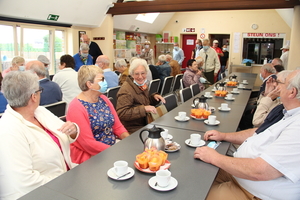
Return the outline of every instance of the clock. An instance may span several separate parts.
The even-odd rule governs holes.
[[[251,28],[254,30],[258,29],[258,25],[257,24],[253,24],[252,23]]]

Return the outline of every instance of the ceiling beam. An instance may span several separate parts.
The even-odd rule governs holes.
[[[271,9],[288,8],[292,8],[297,5],[300,5],[300,0],[272,0],[270,3],[270,0],[217,0],[213,1],[209,0],[157,0],[155,1],[146,1],[132,2],[118,3],[114,3],[114,7],[110,8],[107,13],[112,15],[133,14],[145,13],[158,12],[173,12],[196,11],[221,10],[240,10],[263,9]]]

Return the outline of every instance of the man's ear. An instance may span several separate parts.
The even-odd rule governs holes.
[[[297,98],[296,97],[298,93],[298,90],[294,87],[290,90],[290,94],[287,96],[291,99]]]

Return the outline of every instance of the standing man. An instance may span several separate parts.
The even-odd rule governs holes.
[[[283,65],[285,69],[287,69],[288,63],[289,49],[289,44],[286,45],[281,48],[282,52],[282,54],[280,58],[282,61],[282,65]]]
[[[220,57],[220,61],[221,67],[218,79],[220,80],[221,78],[221,74],[225,72],[225,71],[228,67],[228,63],[229,53],[227,47],[227,45],[223,45],[222,50],[224,56]]]
[[[93,64],[97,63],[96,62],[96,58],[97,60],[98,56],[103,55],[103,54],[100,48],[97,43],[96,43],[92,41],[90,41],[90,39],[87,34],[83,35],[82,34],[81,40],[84,44],[85,43],[89,45],[89,54],[92,56],[93,60]]]
[[[176,43],[174,44],[173,55],[173,59],[177,61],[180,66],[182,66],[182,63],[185,57],[184,58],[184,53],[182,49],[180,48],[178,43]]]
[[[119,82],[119,78],[117,74],[110,69],[109,64],[110,66],[110,61],[108,57],[109,56],[104,55],[100,55],[96,60],[96,65],[100,67],[103,71],[103,74],[105,79],[107,83],[107,89],[118,86]]]
[[[210,47],[210,43],[209,39],[204,39],[203,42],[203,49],[200,50],[199,56],[203,58],[204,60],[203,66],[204,74],[208,81],[212,84],[214,83],[214,77],[217,76],[218,72],[220,69],[220,62],[218,56],[218,55],[214,49]]]
[[[218,54],[219,60],[221,56],[222,58],[224,55],[222,50],[220,50],[222,49],[218,47],[219,42],[217,41],[219,40],[214,40],[213,42],[213,46],[212,47],[216,52]]]
[[[196,45],[195,50],[194,48],[191,55],[191,59],[194,59],[198,57],[201,49],[203,48],[202,41],[199,39],[198,39],[195,41]]]

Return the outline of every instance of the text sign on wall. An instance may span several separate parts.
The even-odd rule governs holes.
[[[243,38],[285,38],[285,35],[287,34],[281,33],[243,33]]]
[[[195,32],[195,28],[185,28],[185,32]]]

